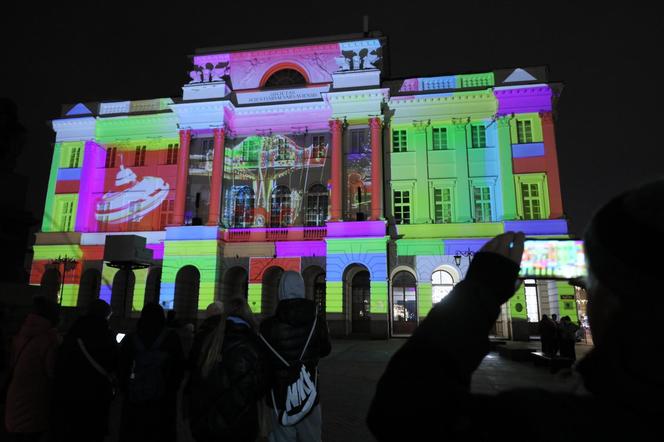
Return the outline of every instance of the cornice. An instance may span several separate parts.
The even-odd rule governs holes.
[[[83,117],[80,118],[55,119],[51,120],[54,130],[58,131],[69,128],[74,128],[88,126],[94,126],[96,123],[96,117]]]
[[[378,99],[387,101],[389,98],[389,88],[384,88],[382,89],[363,90],[353,91],[331,92],[321,94],[325,100],[331,103],[333,102],[372,101]]]
[[[498,97],[524,96],[537,95],[544,95],[553,93],[550,87],[546,85],[537,85],[533,86],[516,87],[504,88],[494,88],[494,94]]]
[[[480,93],[432,97],[410,96],[407,98],[402,98],[392,97],[388,102],[389,107],[415,107],[424,105],[439,104],[454,102],[468,102],[472,101],[476,102],[495,101],[495,97],[490,91],[485,93]]]
[[[250,51],[234,52],[230,53],[231,59],[233,61],[242,61],[257,58],[266,58],[278,56],[283,56],[305,54],[310,54],[314,52],[328,52],[335,53],[339,51],[339,43],[332,44],[325,44],[304,46],[284,48],[268,49]]]

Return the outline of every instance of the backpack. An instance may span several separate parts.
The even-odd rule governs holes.
[[[164,366],[169,356],[166,352],[160,350],[160,346],[167,334],[167,330],[164,330],[154,342],[150,348],[146,348],[135,333],[133,337],[133,342],[135,350],[135,357],[133,363],[129,381],[128,390],[129,400],[132,402],[139,402],[159,400],[165,396],[166,390],[165,385]]]
[[[261,334],[258,335],[267,346],[285,366],[282,378],[285,382],[278,386],[277,396],[279,400],[275,399],[275,388],[271,389],[272,404],[279,423],[283,426],[293,426],[305,418],[312,410],[318,397],[317,380],[318,373],[317,368],[312,375],[302,360],[317,324],[317,316],[316,314],[310,333],[298,361],[289,363],[273,348]]]

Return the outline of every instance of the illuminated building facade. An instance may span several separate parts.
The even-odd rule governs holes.
[[[31,281],[56,291],[61,275],[48,263],[59,256],[76,257],[76,267],[65,273],[62,304],[81,307],[97,295],[111,303],[120,315],[136,316],[146,301],[158,301],[185,318],[199,318],[210,301],[236,295],[246,295],[255,314],[268,315],[276,308],[279,274],[290,269],[303,273],[309,297],[319,302],[334,335],[406,336],[439,300],[464,276],[470,260],[454,256],[478,250],[487,239],[506,230],[520,230],[531,236],[563,237],[568,234],[561,201],[553,118],[557,85],[548,83],[545,68],[518,68],[480,73],[390,80],[383,78],[385,39],[377,34],[198,50],[181,98],[115,102],[85,103],[65,107],[62,117],[52,121],[56,139],[43,222],[35,244]],[[517,324],[550,312],[577,318],[571,285],[539,281],[522,288],[504,309],[494,331],[503,337],[515,333]],[[111,267],[104,257],[108,236],[131,234],[143,237],[154,261],[150,267],[129,271]]]

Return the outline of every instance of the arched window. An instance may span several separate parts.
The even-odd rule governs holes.
[[[435,271],[432,275],[432,301],[434,305],[439,302],[446,296],[451,292],[454,287],[455,283],[453,278],[451,274],[444,270],[440,269]]]
[[[400,271],[392,278],[392,296],[393,316],[392,320],[393,334],[398,335],[404,335],[411,334],[415,329],[417,325],[417,297],[416,280],[413,274],[407,271]]]
[[[306,219],[306,226],[322,226],[327,218],[328,208],[328,193],[326,188],[321,184],[316,184],[309,189],[307,196]]]
[[[242,186],[237,191],[234,203],[233,227],[239,228],[250,227],[254,221],[254,208],[255,198],[253,189],[248,186]]]
[[[272,191],[271,200],[271,216],[270,223],[271,227],[282,227],[289,226],[292,222],[291,197],[291,193],[289,188],[285,186],[278,186]]]
[[[265,83],[263,87],[281,87],[301,85],[306,85],[306,79],[301,73],[294,69],[281,69],[270,76]]]

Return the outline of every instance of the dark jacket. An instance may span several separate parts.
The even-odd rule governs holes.
[[[50,414],[58,337],[57,332],[49,320],[34,313],[29,313],[18,334],[14,339],[11,350],[10,367],[13,367],[13,376],[8,388],[5,417],[5,424],[8,431],[18,433],[36,433],[45,431],[49,428],[51,419]]]
[[[217,326],[221,318],[221,314],[214,315],[207,318],[203,321],[194,337],[193,341],[187,360],[187,370],[194,370],[200,363],[201,352],[208,336]]]
[[[654,362],[659,356],[662,344],[657,352],[646,347],[632,350],[640,344],[618,337],[606,346],[592,350],[577,367],[585,386],[574,392],[550,392],[534,388],[514,389],[494,395],[470,394],[471,376],[489,350],[488,332],[499,314],[500,307],[514,292],[514,285],[519,268],[514,262],[495,254],[478,252],[471,265],[467,277],[438,305],[433,309],[408,341],[392,358],[378,384],[369,412],[367,422],[372,433],[380,440],[493,440],[501,434],[514,441],[662,440],[661,417],[664,413],[664,375]],[[510,429],[508,423],[514,423],[517,427]],[[408,425],[394,425],[405,421]]]
[[[56,364],[55,417],[56,429],[62,440],[70,440],[74,435],[107,434],[109,408],[113,395],[114,385],[109,378],[98,371],[85,356],[78,343],[78,338],[82,341],[88,353],[109,375],[114,375],[117,369],[119,349],[114,336],[104,318],[85,316],[75,322],[65,337],[59,351]]]
[[[267,368],[267,357],[264,347],[253,330],[245,323],[232,318],[227,320],[221,360],[205,379],[198,368],[192,371],[188,387],[189,409],[191,417],[190,423],[192,434],[197,442],[218,441],[254,441],[258,434],[258,402],[266,393],[269,383]]]
[[[260,327],[260,332],[275,350],[289,363],[298,360],[305,345],[318,311],[314,302],[307,299],[287,299],[279,302],[274,316],[263,321]],[[330,354],[331,346],[327,325],[323,317],[319,316],[315,330],[303,358],[304,363],[310,373],[315,373],[320,359]],[[271,353],[271,370],[275,375],[273,386],[279,386],[284,377],[288,373],[283,363]],[[320,395],[316,399],[317,404]]]

